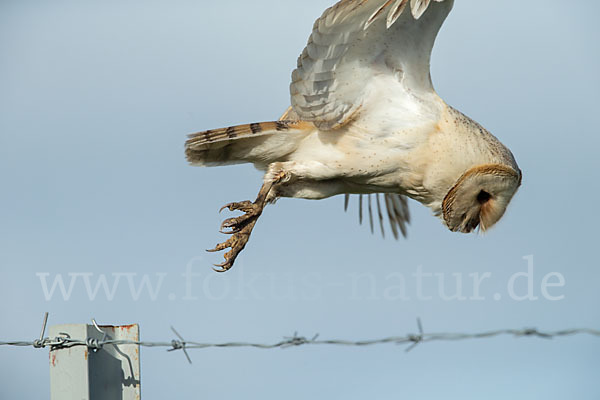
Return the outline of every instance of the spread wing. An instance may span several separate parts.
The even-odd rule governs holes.
[[[433,92],[429,69],[429,64],[432,48],[439,29],[452,8],[453,0],[343,0],[327,10],[315,23],[307,45],[298,60],[298,68],[293,72],[290,90],[293,109],[300,119],[312,122],[322,130],[334,129],[353,119],[356,113],[378,97],[376,93],[382,85],[376,85],[378,79],[386,78],[385,89],[380,95],[396,98],[416,96]]]

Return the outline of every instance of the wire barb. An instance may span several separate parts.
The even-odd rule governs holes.
[[[107,333],[101,329],[94,318],[91,319],[92,323],[94,327],[97,331],[103,335],[101,340],[90,338],[87,339],[88,344],[87,347],[95,352],[96,352],[102,349],[103,345],[106,341],[107,337]]]
[[[412,345],[410,346],[405,350],[407,353],[411,351],[424,341],[425,335],[423,328],[422,323],[420,318],[417,318],[417,324],[419,332],[419,335],[409,335],[408,339],[412,342]]]
[[[171,343],[172,348],[168,350],[166,350],[170,352],[178,350],[182,350],[186,357],[190,365],[191,363],[192,365],[192,361],[186,349],[186,344],[187,344],[185,340],[176,330],[173,326],[171,326],[171,330],[177,335],[180,340],[172,340]]]
[[[46,346],[44,344],[45,340],[45,334],[49,313],[50,312],[45,312],[41,331],[39,339],[34,341],[33,343],[33,347],[36,348],[42,348]]]

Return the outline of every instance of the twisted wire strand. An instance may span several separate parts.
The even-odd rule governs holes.
[[[534,328],[529,328],[520,330],[512,329],[505,329],[475,333],[425,333],[421,320],[417,319],[418,334],[410,334],[403,336],[394,336],[385,338],[355,341],[335,339],[319,340],[318,333],[309,339],[296,333],[290,337],[284,337],[281,341],[273,343],[232,342],[216,343],[209,343],[186,341],[180,333],[172,326],[171,329],[178,339],[160,342],[124,340],[117,340],[112,338],[92,319],[93,325],[98,332],[103,335],[101,339],[90,337],[83,339],[74,339],[66,334],[53,338],[45,337],[45,332],[48,319],[47,311],[44,316],[41,332],[39,338],[33,341],[0,341],[0,346],[31,347],[38,349],[50,347],[52,351],[77,346],[84,346],[95,352],[101,350],[105,346],[114,346],[119,351],[118,346],[127,345],[132,345],[151,348],[166,348],[170,352],[181,350],[190,364],[193,362],[187,350],[192,349],[223,348],[245,348],[270,349],[296,347],[308,345],[350,346],[360,347],[389,344],[409,344],[405,351],[409,352],[421,343],[439,341],[458,341],[476,339],[487,339],[502,336],[512,336],[517,338],[530,337],[548,339],[578,335],[586,335],[600,337],[600,330],[585,328],[544,332]]]
[[[48,338],[32,341],[0,341],[0,346],[30,347],[41,348],[49,347],[55,349],[77,346],[84,346],[95,349],[110,345],[118,346],[125,345],[135,345],[151,348],[166,348],[172,351],[186,349],[231,348],[247,348],[270,349],[294,347],[308,345],[351,346],[359,347],[390,344],[410,344],[441,341],[458,341],[476,339],[488,339],[501,336],[510,336],[518,338],[527,337],[533,337],[547,339],[579,335],[585,335],[600,337],[600,330],[584,328],[580,329],[570,329],[546,332],[531,328],[518,330],[514,329],[506,329],[476,333],[427,333],[411,334],[403,336],[393,336],[379,339],[357,340],[330,339],[320,340],[317,335],[311,338],[295,335],[273,343],[233,342],[209,343],[183,340],[178,334],[179,339],[164,341],[100,340],[92,338],[76,339],[65,337]]]

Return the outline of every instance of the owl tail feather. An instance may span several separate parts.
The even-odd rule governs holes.
[[[253,163],[259,166],[265,166],[275,161],[280,161],[295,150],[300,140],[316,129],[312,123],[302,121],[280,120],[281,121],[254,123],[206,131],[189,135],[185,148],[187,160],[194,166],[213,166],[237,164],[246,162]]]

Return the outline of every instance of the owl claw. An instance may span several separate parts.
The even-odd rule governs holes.
[[[208,252],[212,253],[216,252],[221,251],[227,248],[227,242],[225,242],[217,245],[214,249],[206,250]]]
[[[238,211],[248,212],[255,209],[256,207],[257,206],[253,203],[249,201],[245,201],[241,202],[235,202],[227,204],[224,206],[220,208],[219,213],[221,213],[224,209],[228,209],[231,211]]]
[[[230,203],[222,207],[220,211],[227,209],[231,211],[242,211],[244,214],[238,217],[226,219],[221,225],[220,232],[232,236],[226,241],[219,244],[213,249],[206,251],[211,252],[217,252],[230,248],[231,250],[224,254],[225,261],[220,264],[216,264],[214,270],[220,273],[225,272],[232,268],[237,257],[247,244],[253,229],[267,202],[268,197],[273,185],[281,181],[286,175],[281,173],[270,180],[264,183],[259,192],[255,202],[247,201]]]
[[[246,225],[255,218],[257,217],[257,213],[254,208],[252,210],[243,215],[239,217],[231,218],[227,219],[221,224],[220,228],[220,232],[224,234],[232,234],[239,233],[242,229]]]
[[[225,266],[229,263],[225,262],[220,264],[215,264],[213,265],[217,268],[213,268],[214,271],[219,273],[223,273],[228,271],[231,267],[232,266]]]

